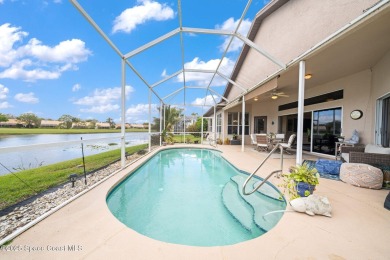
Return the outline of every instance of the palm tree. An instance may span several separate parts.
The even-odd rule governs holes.
[[[167,132],[173,131],[175,124],[179,122],[182,116],[182,109],[180,109],[176,108],[169,105],[167,106],[165,106],[165,115],[163,115],[163,118],[165,118],[165,125],[163,126],[163,130],[169,131]],[[153,129],[157,130],[158,132],[160,129],[160,118],[156,118],[155,116],[154,120]],[[159,110],[162,109],[161,107],[157,109]]]
[[[179,122],[182,116],[182,109],[177,109],[179,108],[171,107],[169,104],[165,109],[165,116],[164,114],[165,121],[165,125],[164,129],[165,129],[168,131],[173,131],[175,124]]]

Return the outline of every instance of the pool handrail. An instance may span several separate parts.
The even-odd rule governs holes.
[[[249,195],[252,194],[260,188],[270,177],[276,173],[277,173],[281,173],[283,169],[283,145],[282,147],[279,143],[274,146],[274,147],[267,156],[256,169],[251,174],[246,180],[243,185],[242,189],[242,193],[245,195]],[[281,165],[280,170],[276,170],[271,172],[268,176],[263,179],[260,184],[259,184],[250,192],[246,192],[246,185],[247,185],[249,181],[263,165],[277,149],[280,149],[280,153]],[[280,176],[281,175],[277,174],[278,179]]]

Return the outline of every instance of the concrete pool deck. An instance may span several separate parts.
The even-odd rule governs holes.
[[[250,259],[389,259],[390,223],[390,211],[383,208],[383,203],[389,190],[373,190],[355,187],[340,181],[321,179],[314,193],[329,197],[333,209],[332,218],[321,216],[312,217],[301,213],[285,213],[280,222],[269,232],[257,238],[230,246],[204,247],[197,247],[171,244],[151,239],[138,233],[123,225],[111,214],[106,204],[106,196],[111,187],[124,177],[128,173],[144,162],[150,156],[146,156],[113,176],[98,186],[42,221],[13,240],[9,247],[19,251],[5,251],[4,246],[0,252],[0,259],[241,259],[245,258]],[[217,148],[223,152],[223,156],[240,169],[252,172],[265,156],[248,147],[241,153],[241,146],[222,145]],[[269,159],[259,175],[264,177],[273,169],[279,168],[280,159]],[[295,159],[284,159],[284,170],[287,171],[288,167],[295,164]],[[272,177],[270,181],[277,185],[280,180]],[[304,155],[305,160],[314,157],[310,155]],[[177,144],[171,148],[182,147]],[[150,155],[158,151],[154,150]]]

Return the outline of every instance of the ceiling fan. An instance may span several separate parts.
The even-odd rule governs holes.
[[[279,97],[290,97],[283,92],[274,90],[270,95],[271,98],[273,99],[277,99]]]

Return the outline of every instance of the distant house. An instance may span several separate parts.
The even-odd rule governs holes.
[[[72,122],[72,127],[70,128],[77,129],[85,129],[89,127],[90,123],[91,122],[74,122],[73,124]]]
[[[63,122],[64,121],[48,120],[41,120],[41,125],[39,125],[43,128],[58,128]]]
[[[16,119],[8,119],[8,121],[4,122],[0,122],[0,127],[23,127],[24,123]]]
[[[105,122],[101,123],[96,123],[96,124],[95,128],[98,129],[110,129],[111,127],[111,125],[109,123]]]
[[[181,118],[179,122],[177,122],[174,126],[174,132],[183,132],[184,130],[183,126],[184,127],[187,128],[191,125],[195,124],[197,118],[192,116],[185,116],[185,118]]]
[[[130,124],[128,123],[125,124],[125,129],[127,129],[131,128]],[[115,127],[117,129],[121,129],[121,124],[116,124]]]
[[[143,129],[148,128],[148,126],[147,124],[145,128],[145,125],[141,124],[130,124],[131,128]]]

